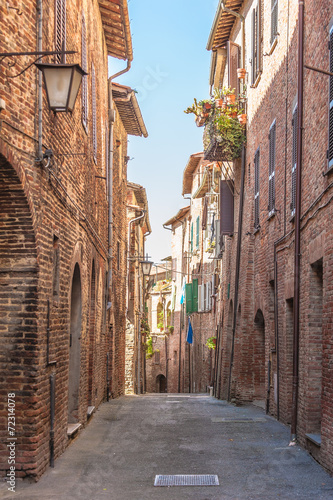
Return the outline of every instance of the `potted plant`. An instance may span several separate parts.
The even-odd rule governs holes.
[[[240,112],[242,113],[238,114],[238,118],[239,122],[242,126],[245,126],[247,122],[247,114]]]
[[[206,346],[210,349],[216,349],[216,336],[212,336],[207,339]]]
[[[236,100],[236,98],[235,89],[232,89],[229,87],[225,89],[225,92],[227,103],[228,104],[230,105],[235,104]]]

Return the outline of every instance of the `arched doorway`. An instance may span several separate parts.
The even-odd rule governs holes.
[[[91,281],[90,298],[90,306],[89,329],[89,347],[88,380],[88,405],[94,405],[93,388],[93,375],[94,357],[95,335],[95,322],[96,314],[95,316],[96,296],[96,281],[95,264],[93,260],[92,265]]]
[[[156,381],[156,392],[161,393],[165,393],[166,391],[166,377],[162,374],[161,374],[157,376]]]
[[[253,400],[265,400],[265,324],[264,317],[262,312],[259,308],[254,318],[253,343],[253,364],[252,368],[253,378]]]
[[[69,344],[70,348],[69,353],[69,379],[68,402],[68,423],[74,423],[78,422],[79,395],[80,373],[80,348],[81,326],[81,312],[82,308],[81,291],[81,282],[80,269],[78,264],[76,264],[74,270],[72,281],[70,312],[70,340]]]

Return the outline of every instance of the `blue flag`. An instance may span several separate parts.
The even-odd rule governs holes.
[[[190,344],[193,344],[193,331],[190,319],[190,317],[188,317],[188,328],[186,342]]]

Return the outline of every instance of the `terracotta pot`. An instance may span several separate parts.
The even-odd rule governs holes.
[[[247,121],[247,115],[245,114],[240,114],[242,115],[238,115],[238,119],[241,125],[246,125]]]
[[[246,70],[243,68],[238,68],[237,70],[237,74],[239,79],[245,79],[246,75]]]
[[[236,98],[235,94],[229,94],[226,96],[227,102],[230,106],[230,104],[235,104]]]
[[[209,103],[204,103],[204,108],[207,110],[211,109],[211,104]]]
[[[221,98],[222,99],[217,99],[215,102],[216,108],[221,108],[225,107],[226,104],[225,104],[223,99]]]
[[[233,111],[235,112],[231,112],[231,116],[232,118],[236,118],[237,116],[237,111]]]

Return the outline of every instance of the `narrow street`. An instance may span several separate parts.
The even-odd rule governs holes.
[[[172,394],[148,395],[141,396],[128,396],[102,404],[87,427],[82,431],[79,438],[56,460],[54,469],[49,468],[37,484],[18,480],[15,494],[8,492],[5,483],[1,483],[0,499],[14,498],[28,500],[97,500],[101,499],[120,500],[150,500],[167,499],[226,500],[277,499],[328,500],[333,498],[333,479],[299,446],[289,447],[290,429],[265,414],[261,408],[253,405],[238,407],[205,395]],[[154,487],[155,475],[212,474],[218,476],[220,486],[170,487]]]

